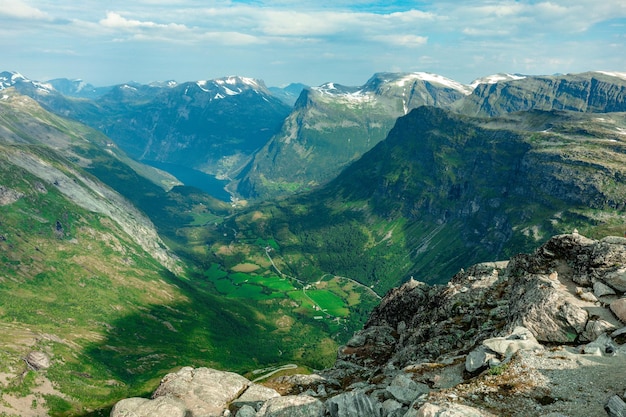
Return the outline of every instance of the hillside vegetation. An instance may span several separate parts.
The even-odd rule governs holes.
[[[292,362],[317,369],[329,365],[338,344],[331,336],[349,337],[343,323],[348,313],[330,299],[331,291],[310,294],[309,305],[295,298],[304,291],[275,276],[251,276],[245,265],[225,270],[202,254],[196,254],[188,240],[208,223],[219,223],[230,207],[194,189],[177,186],[174,178],[139,164],[125,164],[127,158],[101,134],[74,122],[51,115],[29,98],[4,90],[0,107],[0,365],[3,404],[0,413],[15,414],[26,401],[34,412],[55,415],[108,415],[107,407],[131,392],[139,396],[155,388],[162,373],[188,363],[236,370],[243,373],[273,365]],[[35,372],[22,360],[31,352],[43,352],[51,361],[46,373]],[[333,318],[312,308],[319,303],[343,320],[331,326]],[[217,279],[229,279],[233,290],[226,294]],[[326,279],[326,287],[340,288]],[[313,315],[323,315],[325,320],[315,320]],[[167,246],[181,253],[175,257]],[[265,279],[264,285],[252,281]],[[123,196],[105,184],[118,189]]]
[[[319,190],[271,203],[262,204],[249,213],[242,213],[223,225],[243,235],[277,239],[286,266],[296,275],[312,281],[321,273],[331,273],[352,278],[382,293],[411,276],[427,282],[444,282],[459,269],[477,262],[495,260],[530,249],[555,234],[576,229],[592,237],[623,233],[624,202],[626,197],[625,173],[626,126],[624,113],[606,113],[601,116],[579,113],[535,111],[488,119],[464,117],[438,108],[422,107],[399,119],[387,138],[344,171],[338,178]]]

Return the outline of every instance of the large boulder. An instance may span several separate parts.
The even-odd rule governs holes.
[[[326,408],[331,417],[358,417],[367,416],[376,417],[380,416],[380,407],[376,407],[374,402],[366,395],[361,391],[350,391],[334,396],[326,401]]]
[[[569,343],[574,342],[585,329],[589,315],[586,310],[570,301],[567,294],[549,276],[530,274],[517,277],[513,285],[509,308],[509,327],[523,326],[530,330],[539,342]]]
[[[32,351],[26,356],[25,361],[32,369],[37,370],[41,370],[48,369],[51,364],[50,357],[46,353],[39,351]]]
[[[611,310],[615,315],[622,323],[626,323],[626,298],[621,298],[611,302],[610,307]]]
[[[605,410],[609,417],[626,417],[626,403],[617,395],[612,395],[607,401],[605,405]]]
[[[271,388],[256,384],[252,384],[242,395],[232,402],[230,407],[231,411],[241,408],[245,405],[250,406],[258,410],[267,399],[281,396],[277,391]]]
[[[163,396],[174,397],[182,400],[187,408],[190,417],[221,416],[223,411],[231,401],[239,397],[250,384],[249,380],[235,373],[206,368],[198,368],[184,367],[177,372],[166,375],[162,380],[160,385],[154,393],[152,398],[158,398]]]
[[[198,368],[184,367],[177,372],[168,374],[163,378],[160,385],[154,393],[151,400],[135,398],[120,401],[115,407],[111,417],[158,417],[162,416],[209,417],[219,417],[233,400],[237,399],[251,384],[249,380],[235,373],[206,368]]]
[[[402,373],[395,376],[387,388],[386,390],[391,396],[399,402],[407,405],[411,403],[423,394],[427,394],[430,390],[428,386],[422,383],[415,382],[407,373]]]
[[[460,404],[453,404],[449,403],[441,404],[426,403],[418,410],[406,414],[405,417],[495,417],[494,415],[483,410],[476,409],[476,408]]]
[[[291,395],[287,396],[277,397],[267,400],[258,412],[256,417],[323,417],[325,410],[324,404],[316,398],[306,395]]]
[[[533,334],[527,329],[523,327],[516,327],[512,333],[505,337],[497,337],[484,340],[482,345],[504,357],[509,357],[520,350],[543,350],[543,346],[539,344]]]
[[[152,400],[144,398],[130,398],[119,401],[113,408],[109,417],[186,417],[186,405],[180,400],[175,398],[165,397],[162,397]]]

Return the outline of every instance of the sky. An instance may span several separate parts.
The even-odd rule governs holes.
[[[597,70],[626,72],[626,0],[534,0],[502,1],[480,0],[405,1],[325,0],[0,0],[0,71],[16,71],[31,79],[43,81],[55,78],[79,78],[96,86],[106,86],[132,81],[143,83],[170,80],[181,82],[211,79],[236,75],[264,80],[267,86],[284,86],[295,81],[314,86],[329,82],[353,86],[362,85],[376,72],[431,72],[468,84],[476,78],[502,72],[539,75]]]

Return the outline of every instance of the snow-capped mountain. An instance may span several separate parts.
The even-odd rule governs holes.
[[[302,189],[326,182],[333,178],[345,167],[386,137],[398,117],[405,115],[411,110],[422,105],[445,107],[471,93],[470,87],[438,75],[420,72],[416,73],[377,73],[362,86],[346,86],[335,83],[329,83],[303,90],[292,111],[285,121],[281,132],[259,151],[239,176],[237,187],[238,192],[247,197],[266,197]]]
[[[262,81],[244,77],[231,76],[222,78],[178,83],[172,81],[147,85],[128,83],[113,87],[109,92],[93,102],[100,110],[79,115],[82,121],[101,130],[132,156],[138,159],[178,164],[203,170],[214,175],[226,176],[229,171],[251,156],[252,152],[264,145],[279,128],[282,121],[289,112],[289,107],[271,94]]]
[[[14,87],[18,88],[18,90],[31,90],[41,94],[47,94],[52,92],[56,89],[49,83],[30,80],[18,72],[12,72],[6,71],[0,73],[0,90],[7,88]]]
[[[478,78],[470,83],[471,90],[475,89],[478,85],[483,84],[494,84],[500,82],[514,80],[518,80],[526,78],[526,76],[519,74],[498,73],[498,74],[489,75],[484,77]]]
[[[345,86],[330,82],[310,89],[322,96],[345,104],[371,102],[384,98],[402,100],[405,115],[413,107],[412,102],[417,101],[419,105],[438,105],[442,102],[450,102],[448,95],[452,97],[452,101],[471,93],[472,89],[468,86],[439,75],[422,72],[413,73],[376,73],[365,85],[358,87]]]

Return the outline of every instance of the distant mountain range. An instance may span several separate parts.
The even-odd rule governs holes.
[[[362,86],[352,87],[329,83],[316,87],[293,84],[283,88],[266,88],[262,82],[242,77],[229,77],[213,80],[180,83],[169,81],[145,85],[130,83],[98,89],[78,80],[57,79],[46,82],[32,81],[17,73],[0,73],[0,88],[15,87],[19,91],[34,98],[51,111],[83,122],[103,132],[135,159],[183,165],[232,181],[228,189],[239,197],[261,199],[311,189],[327,182],[379,142],[385,138],[397,118],[422,105],[451,109],[462,114],[492,116],[532,109],[592,112],[625,111],[626,73],[600,72],[547,76],[527,76],[519,74],[494,74],[465,85],[435,74],[423,73],[377,73]]]

